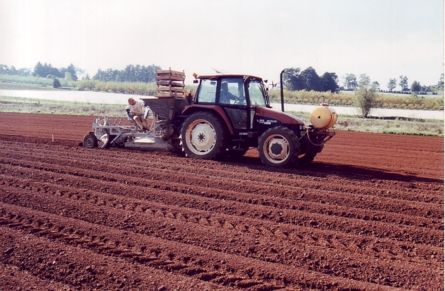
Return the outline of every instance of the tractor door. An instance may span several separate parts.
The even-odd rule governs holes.
[[[245,88],[244,81],[242,77],[229,77],[225,78],[221,78],[220,80],[218,92],[218,102],[220,106],[224,109],[228,116],[231,122],[234,129],[238,131],[249,130],[250,121],[250,113],[248,107]]]

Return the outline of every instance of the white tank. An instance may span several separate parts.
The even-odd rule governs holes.
[[[317,107],[311,112],[310,117],[310,121],[315,128],[320,129],[324,129],[331,128],[337,121],[338,117],[334,109],[330,107],[327,103],[322,103],[321,105]]]

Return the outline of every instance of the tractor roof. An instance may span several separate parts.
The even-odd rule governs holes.
[[[244,77],[249,77],[257,79],[262,80],[262,78],[257,76],[242,74],[216,74],[212,75],[199,75],[195,78],[202,79],[213,79],[228,78],[237,77],[241,77],[246,78]]]

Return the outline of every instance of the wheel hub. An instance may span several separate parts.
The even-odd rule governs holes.
[[[273,138],[269,140],[268,145],[268,153],[270,157],[271,158],[275,160],[282,160],[286,158],[288,156],[289,152],[289,145],[285,139],[281,138]]]
[[[271,153],[275,155],[279,155],[282,151],[283,149],[281,145],[282,144],[276,143],[275,143],[271,145],[270,150],[271,148]]]
[[[216,133],[214,129],[209,124],[204,122],[205,123],[199,123],[195,125],[192,129],[190,133],[190,142],[192,146],[191,148],[198,154],[206,153],[212,150],[215,145],[216,141]]]

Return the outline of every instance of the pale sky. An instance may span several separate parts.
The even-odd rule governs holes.
[[[444,0],[181,0],[0,0],[0,64],[21,68],[26,67],[33,70],[37,62],[46,63],[58,68],[74,65],[85,70],[91,77],[100,69],[105,70],[109,68],[120,70],[131,64],[145,66],[154,64],[166,69],[185,71],[187,83],[192,83],[192,73],[203,74],[214,73],[212,67],[225,72],[257,75],[275,82],[279,82],[279,74],[284,68],[299,67],[302,71],[311,65],[320,76],[327,72],[336,72],[342,86],[344,74],[351,73],[357,75],[365,73],[384,90],[390,78],[396,78],[398,83],[400,75],[407,75],[409,86],[414,80],[424,85],[436,85],[443,70],[444,40]]]

